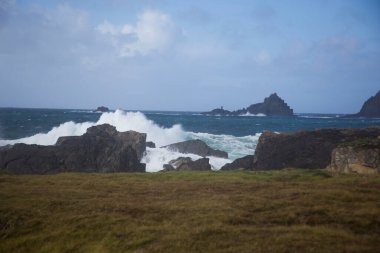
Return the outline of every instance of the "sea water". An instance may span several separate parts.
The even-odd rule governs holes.
[[[324,128],[358,128],[370,126],[380,126],[380,119],[344,118],[337,114],[299,114],[294,117],[270,117],[263,115],[225,116],[205,116],[197,112],[133,111],[118,110],[105,113],[99,113],[88,110],[0,108],[0,146],[10,144],[21,143],[47,145],[53,145],[60,136],[76,136],[84,134],[87,128],[96,125],[107,123],[116,127],[118,131],[133,130],[147,134],[147,140],[155,142],[157,148],[148,148],[143,160],[147,165],[147,171],[152,172],[161,170],[163,165],[171,160],[183,155],[160,147],[177,142],[193,139],[201,139],[213,148],[228,152],[229,159],[210,157],[210,162],[214,170],[218,170],[225,164],[243,156],[253,154],[260,136],[263,131],[267,130],[281,133]],[[185,154],[196,160],[199,156]]]

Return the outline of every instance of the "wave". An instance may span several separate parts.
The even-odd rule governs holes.
[[[83,135],[89,127],[106,123],[115,126],[118,131],[125,131],[132,130],[144,133],[147,133],[147,141],[152,141],[159,147],[182,141],[193,139],[201,139],[214,149],[219,149],[228,152],[229,159],[210,157],[210,163],[214,170],[218,170],[225,164],[230,162],[235,159],[249,154],[253,154],[260,134],[238,137],[230,135],[217,135],[206,133],[197,133],[184,131],[181,125],[177,124],[167,128],[162,127],[158,125],[153,121],[146,118],[144,114],[140,112],[126,112],[119,109],[114,112],[103,113],[97,122],[92,122],[76,123],[71,121],[62,124],[45,133],[40,133],[32,136],[14,140],[0,140],[0,146],[11,144],[20,143],[46,145],[54,145],[59,137],[64,136],[76,136]],[[148,148],[143,160],[147,165],[147,171],[152,172],[161,170],[163,165],[173,159],[183,156],[189,156],[193,159],[199,159],[199,156],[190,154],[182,154],[168,150],[164,148]]]
[[[246,116],[251,117],[264,117],[268,115],[261,113],[256,114],[252,114],[248,112],[247,113],[239,115],[239,116],[248,117]]]

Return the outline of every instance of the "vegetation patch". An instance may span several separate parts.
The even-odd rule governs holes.
[[[322,170],[305,170],[289,169],[280,171],[258,172],[189,172],[100,174],[72,173],[38,176],[24,176],[0,175],[0,252],[205,252],[377,252],[380,246],[380,176],[341,175],[333,176]]]

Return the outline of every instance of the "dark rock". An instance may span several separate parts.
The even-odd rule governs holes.
[[[218,108],[213,110],[209,112],[205,112],[201,114],[207,115],[220,116],[227,116],[232,114],[231,111],[225,110],[221,107],[222,108]]]
[[[237,116],[247,114],[247,113],[252,114],[264,114],[268,116],[294,116],[293,110],[287,105],[284,100],[279,97],[276,93],[275,93],[264,99],[264,102],[251,105],[247,108],[245,108],[235,111],[231,112],[222,108],[220,109],[215,109],[209,112],[205,112],[201,114],[207,115],[211,115],[215,116],[219,115],[224,116]]]
[[[194,161],[189,157],[180,157],[178,158],[170,161],[169,164],[166,164],[162,167],[164,167],[162,171],[164,172],[173,171],[211,171],[211,166],[209,163],[209,159],[207,158],[202,158]]]
[[[179,157],[179,158],[169,161],[169,165],[174,166],[172,167],[176,168],[182,165],[183,164],[191,162],[193,160],[189,157]]]
[[[163,170],[160,171],[163,172],[175,171],[175,169],[172,165],[168,164],[164,164],[163,166]]]
[[[175,169],[178,171],[211,171],[211,166],[209,163],[209,159],[207,158],[202,158],[197,160],[188,162],[189,163],[183,163]]]
[[[252,155],[248,155],[241,158],[239,158],[230,163],[225,164],[220,170],[222,171],[233,170],[238,170],[242,169],[245,170],[249,170],[253,168],[253,164],[254,156]]]
[[[329,168],[331,171],[339,173],[350,173],[367,174],[371,174],[380,173],[380,137],[376,138],[360,139],[353,142],[341,144],[336,148],[332,151],[331,160],[331,164]]]
[[[322,168],[326,168],[330,163],[332,150],[342,143],[356,140],[362,138],[374,138],[380,135],[380,127],[371,127],[373,128],[355,129],[323,129],[312,131],[304,131],[291,134],[277,134],[269,132],[265,132],[260,136],[258,144],[255,151],[253,168],[256,170],[263,170],[287,168],[307,168],[311,169]]]
[[[154,142],[150,141],[146,142],[146,147],[152,148],[156,148],[156,146]]]
[[[376,95],[369,98],[363,105],[359,113],[350,116],[359,117],[376,118],[380,118],[380,91],[378,91]]]
[[[204,142],[200,140],[190,140],[182,142],[176,143],[166,146],[162,147],[164,148],[181,153],[187,154],[189,153],[198,155],[203,157],[210,156],[226,158],[228,158],[228,153],[224,151],[218,150],[213,149],[210,147]]]
[[[145,172],[145,164],[139,163],[145,151],[146,134],[131,131],[123,132],[118,132],[115,127],[107,124],[90,127],[83,136],[60,137],[55,145],[49,146],[17,144],[10,148],[0,150],[0,168],[14,174],[42,174],[63,172]]]
[[[275,93],[268,96],[270,97],[265,98],[263,103],[259,103],[251,105],[247,108],[247,112],[251,114],[264,114],[268,116],[293,116],[293,110],[286,104],[284,100],[279,97],[276,93]]]
[[[99,112],[109,112],[109,108],[104,106],[99,106],[101,107],[96,107],[98,108],[94,111]]]

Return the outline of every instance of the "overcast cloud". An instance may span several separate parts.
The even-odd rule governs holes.
[[[38,1],[0,1],[0,107],[93,108],[99,105],[104,105],[114,108],[149,110],[186,110],[205,111],[222,105],[229,109],[237,109],[259,101],[273,92],[277,92],[297,112],[325,112],[350,113],[358,111],[365,99],[374,94],[380,89],[380,4],[376,1],[283,1],[279,2],[243,1],[233,4],[229,1],[100,1]]]

